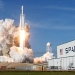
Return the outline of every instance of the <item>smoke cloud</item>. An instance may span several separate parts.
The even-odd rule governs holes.
[[[19,44],[19,27],[15,27],[14,22],[14,20],[10,19],[6,19],[4,20],[0,20],[0,62],[27,62],[25,61],[29,62],[33,62],[33,53],[32,49],[29,49],[25,47],[26,48],[22,49],[19,47],[18,48]],[[29,35],[29,32],[28,33]],[[14,45],[16,46],[13,46]]]
[[[19,27],[15,27],[14,22],[14,20],[10,19],[6,19],[4,20],[0,20],[0,62],[25,62],[34,63],[32,62],[37,63],[41,63],[46,62],[49,60],[47,59],[52,59],[54,54],[49,52],[45,53],[43,56],[34,58],[34,54],[32,49],[31,48],[30,44],[29,44],[28,40],[30,36],[29,30],[30,28],[27,24],[26,26],[26,30],[25,30],[27,33],[26,41],[25,42],[25,46],[27,46],[23,49],[22,50],[19,46],[19,30],[20,28]]]
[[[32,58],[33,59],[33,52],[32,49],[24,48],[24,49],[21,49],[20,47],[16,47],[16,46],[14,46],[10,48],[10,52],[9,52],[11,58],[13,59],[15,62],[24,62],[27,61],[27,58],[31,59],[31,60],[29,60],[28,62],[33,62]],[[32,61],[31,60],[32,60]]]
[[[54,54],[49,52],[46,53],[42,55],[44,56],[34,58],[34,63],[47,63],[48,61],[48,59],[50,59],[54,58]]]

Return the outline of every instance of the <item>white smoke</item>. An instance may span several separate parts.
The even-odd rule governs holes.
[[[25,61],[29,62],[27,61],[32,62],[33,62],[33,54],[34,56],[32,49],[28,49],[26,48],[22,49],[19,47],[14,46],[10,47],[10,43],[12,43],[11,38],[13,35],[15,37],[19,34],[18,29],[19,31],[19,26],[17,29],[14,25],[14,20],[10,19],[6,19],[4,20],[0,20],[0,62],[27,62]],[[46,62],[49,60],[47,59],[52,59],[53,57],[53,53],[48,52],[43,55],[44,56],[34,58],[34,63],[41,63]],[[29,36],[29,33],[28,34]]]
[[[34,59],[34,63],[47,63],[49,59],[55,58],[53,53],[52,52],[51,42],[50,44],[48,41],[47,46],[46,52],[47,53],[43,54],[43,56],[35,58]]]
[[[10,53],[9,53],[11,58],[15,61],[13,62],[22,62],[26,61],[26,58],[31,58],[32,61],[33,57],[33,53],[32,49],[28,49],[26,48],[22,49],[19,47],[14,46],[10,48]]]
[[[34,58],[34,63],[44,63],[48,62],[48,59],[50,59],[54,58],[54,54],[49,52],[46,53],[42,55],[44,56]]]
[[[48,41],[47,46],[46,53],[44,54],[40,57],[38,57],[34,58],[34,63],[47,63],[49,59],[55,58],[54,54],[52,53],[52,49],[50,41],[49,43]]]
[[[13,59],[6,56],[0,56],[0,62],[9,62],[10,63],[15,61]]]
[[[26,62],[24,61],[29,60],[31,63],[33,60],[33,53],[32,49],[28,49],[26,48],[22,49],[18,47],[15,46],[11,47],[10,46],[11,42],[12,44],[11,40],[12,35],[13,36],[15,37],[19,34],[18,29],[20,28],[16,28],[14,25],[14,20],[10,19],[5,19],[5,22],[4,20],[0,20],[0,62]],[[1,57],[1,55],[2,55],[2,56]]]
[[[14,20],[10,19],[5,19],[5,22],[4,20],[0,20],[0,44],[4,45],[2,44],[4,41],[5,44],[9,44],[10,40],[8,40],[10,36],[8,35],[11,35],[13,33],[14,27]]]

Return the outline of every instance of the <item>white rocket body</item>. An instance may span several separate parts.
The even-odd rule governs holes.
[[[22,8],[22,14],[20,14],[20,29],[24,29],[25,27],[25,14],[23,14],[23,5]]]
[[[25,20],[24,22],[25,18],[25,15],[23,13],[23,5],[22,8],[22,14],[20,14],[20,27],[19,25],[20,29],[20,30],[24,30],[25,26]],[[20,31],[20,48],[24,49],[25,45],[25,36],[22,37],[23,33],[24,34],[26,33],[24,31]]]

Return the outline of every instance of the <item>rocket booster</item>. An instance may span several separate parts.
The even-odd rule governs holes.
[[[21,7],[22,11],[22,12],[20,15],[20,29],[24,29],[25,27],[25,21],[24,23],[25,19],[25,14],[22,14],[24,13],[23,9],[23,5],[22,8]]]

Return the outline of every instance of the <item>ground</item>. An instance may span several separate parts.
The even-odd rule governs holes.
[[[2,71],[1,70],[0,75],[75,75],[75,72],[74,71],[70,72],[43,72],[45,71],[39,72],[27,71],[13,71],[15,72],[11,71]]]

